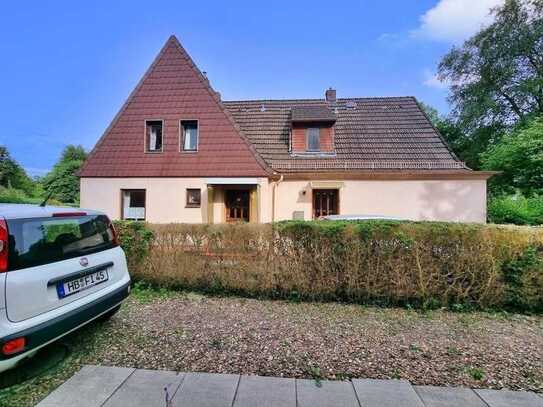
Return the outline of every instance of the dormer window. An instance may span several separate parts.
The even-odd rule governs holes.
[[[306,133],[306,144],[307,142],[306,148],[308,152],[316,152],[320,151],[320,128],[310,127],[312,128],[307,128]]]

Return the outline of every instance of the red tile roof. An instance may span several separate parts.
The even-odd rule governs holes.
[[[334,103],[329,103],[322,99],[235,101],[222,102],[230,111],[244,133],[270,167],[277,172],[376,170],[423,170],[466,169],[465,164],[456,157],[422,111],[414,97],[384,97],[382,98],[365,98],[339,99]],[[291,114],[300,110],[307,110],[312,107],[318,109],[329,108],[337,118],[335,125],[335,154],[307,154],[303,156],[289,153],[289,134],[291,127]]]
[[[222,105],[218,96],[211,88],[207,80],[198,69],[176,38],[171,36],[149,69],[96,145],[79,174],[83,177],[148,177],[231,176],[266,176],[268,173],[266,165],[255,151],[253,146],[246,140],[227,110]],[[145,153],[144,136],[144,124],[146,119],[164,119],[163,153]],[[199,119],[199,141],[197,153],[180,153],[179,128],[179,121],[185,119]]]

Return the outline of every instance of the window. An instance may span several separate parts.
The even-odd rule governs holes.
[[[307,151],[320,151],[320,129],[318,128],[308,128],[306,133],[307,141]]]
[[[109,219],[104,215],[87,215],[83,216],[61,218],[37,218],[8,220],[9,235],[9,270],[15,270],[32,267],[90,254],[116,247]]]
[[[201,190],[199,189],[187,189],[186,192],[186,206],[189,207],[200,207],[201,203]]]
[[[145,122],[146,124],[146,152],[161,152],[163,144],[163,122],[159,120],[149,120]]]
[[[313,192],[313,218],[318,219],[322,216],[336,215],[339,214],[339,189],[314,189]]]
[[[198,147],[198,122],[194,120],[189,121],[181,121],[181,134],[183,146],[183,151],[197,151]]]
[[[122,190],[122,218],[129,220],[145,220],[145,212],[146,190]]]

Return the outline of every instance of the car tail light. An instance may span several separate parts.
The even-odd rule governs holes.
[[[88,214],[85,212],[57,212],[52,214],[53,217],[72,217],[85,216]]]
[[[115,245],[120,245],[120,243],[117,232],[113,224],[114,223],[110,221],[108,226],[112,233],[112,239]]]
[[[24,350],[26,344],[26,340],[25,337],[20,337],[8,341],[3,344],[2,349],[2,353],[5,355],[11,355],[17,353],[18,353]]]
[[[8,248],[9,237],[7,225],[6,220],[0,217],[0,273],[7,271],[8,265],[8,254],[9,246]]]

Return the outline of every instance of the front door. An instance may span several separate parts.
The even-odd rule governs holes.
[[[249,222],[250,218],[250,190],[225,190],[225,197],[226,222]]]
[[[337,189],[314,189],[313,192],[313,218],[316,219],[320,218],[322,216],[335,215],[339,214],[339,194]]]

